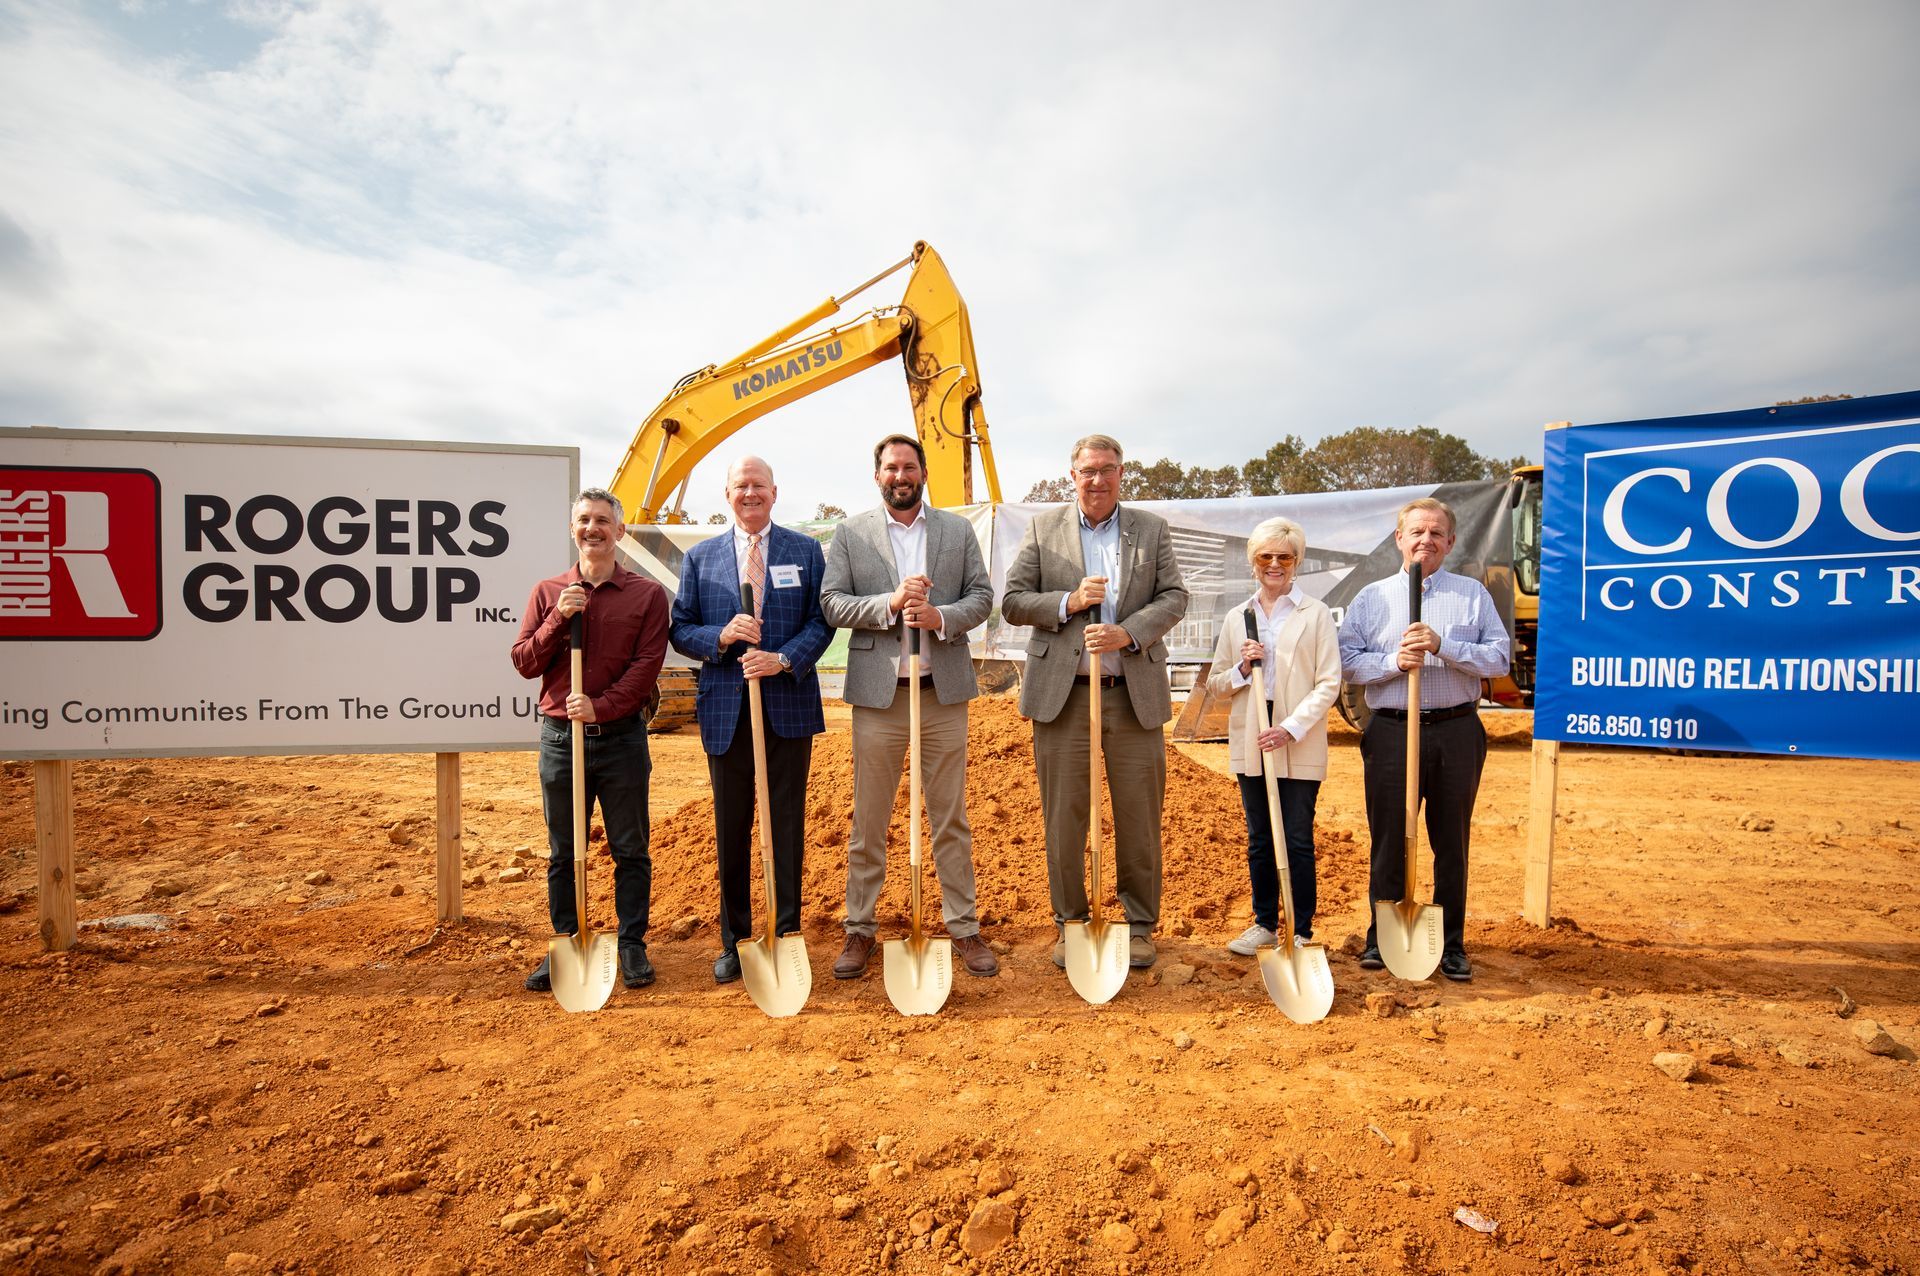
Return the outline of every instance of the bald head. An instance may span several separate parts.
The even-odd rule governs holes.
[[[749,533],[759,533],[769,524],[777,493],[770,466],[760,457],[748,455],[736,459],[728,468],[725,496],[737,526]]]

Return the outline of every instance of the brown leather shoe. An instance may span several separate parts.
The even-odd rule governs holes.
[[[996,956],[988,945],[977,935],[951,938],[952,948],[970,975],[980,977],[992,977],[998,973],[999,966]]]
[[[865,972],[876,943],[874,936],[849,932],[842,952],[833,964],[833,974],[836,979],[851,979],[859,977]]]

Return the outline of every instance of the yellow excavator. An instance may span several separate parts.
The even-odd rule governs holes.
[[[917,437],[926,455],[927,497],[938,508],[970,504],[975,501],[976,452],[987,501],[1003,499],[991,450],[967,308],[937,251],[919,240],[910,255],[843,295],[828,299],[726,362],[708,365],[682,377],[639,427],[609,486],[622,503],[629,528],[690,522],[682,504],[695,467],[728,438],[755,419],[862,371],[898,359],[904,372]],[[695,673],[670,652],[649,729],[668,732],[693,719]],[[866,311],[847,323],[814,331],[853,298],[909,265],[912,269],[901,302]],[[641,559],[631,530],[625,547],[632,566]]]
[[[629,524],[688,522],[682,503],[694,468],[723,441],[755,419],[868,368],[900,359],[918,436],[927,457],[927,493],[935,506],[947,507],[974,502],[974,448],[978,450],[988,501],[1002,499],[991,451],[967,309],[938,253],[921,240],[907,257],[841,297],[832,297],[725,363],[707,365],[681,378],[641,425],[614,475],[610,490],[621,499]],[[869,310],[847,324],[810,332],[854,297],[910,264],[913,269],[901,302]]]

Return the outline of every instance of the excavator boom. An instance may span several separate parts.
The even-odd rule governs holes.
[[[938,254],[923,241],[894,270],[911,263],[914,269],[900,304],[875,310],[851,323],[802,337],[798,335],[837,312],[844,301],[892,273],[891,269],[841,298],[828,300],[723,365],[710,365],[684,378],[640,426],[615,475],[610,489],[622,502],[629,523],[686,521],[674,493],[683,490],[695,467],[732,434],[763,415],[865,369],[899,358],[905,373],[917,435],[927,455],[928,496],[937,507],[974,501],[972,446],[978,445],[990,501],[1002,499],[991,453],[967,310]]]

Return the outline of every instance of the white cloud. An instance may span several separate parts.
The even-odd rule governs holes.
[[[1905,4],[1527,5],[977,7],[913,12],[890,6],[376,4],[162,4],[124,13],[15,2],[0,22],[0,420],[68,425],[577,443],[588,478],[610,474],[637,423],[682,372],[724,357],[929,240],[941,249],[971,307],[1006,494],[1062,471],[1065,445],[1090,428],[1118,432],[1134,454],[1212,465],[1245,460],[1286,432],[1312,438],[1358,425],[1439,425],[1490,453],[1538,452],[1540,424],[1743,407],[1801,393],[1912,389],[1920,284],[1912,238],[1920,152],[1910,127],[1920,96],[1905,66],[1920,20]],[[899,374],[880,368],[749,427],[729,449],[763,451],[779,470],[785,514],[868,503],[867,443],[907,421]],[[695,509],[717,507],[718,464],[694,480]],[[898,299],[898,275],[855,306]]]

